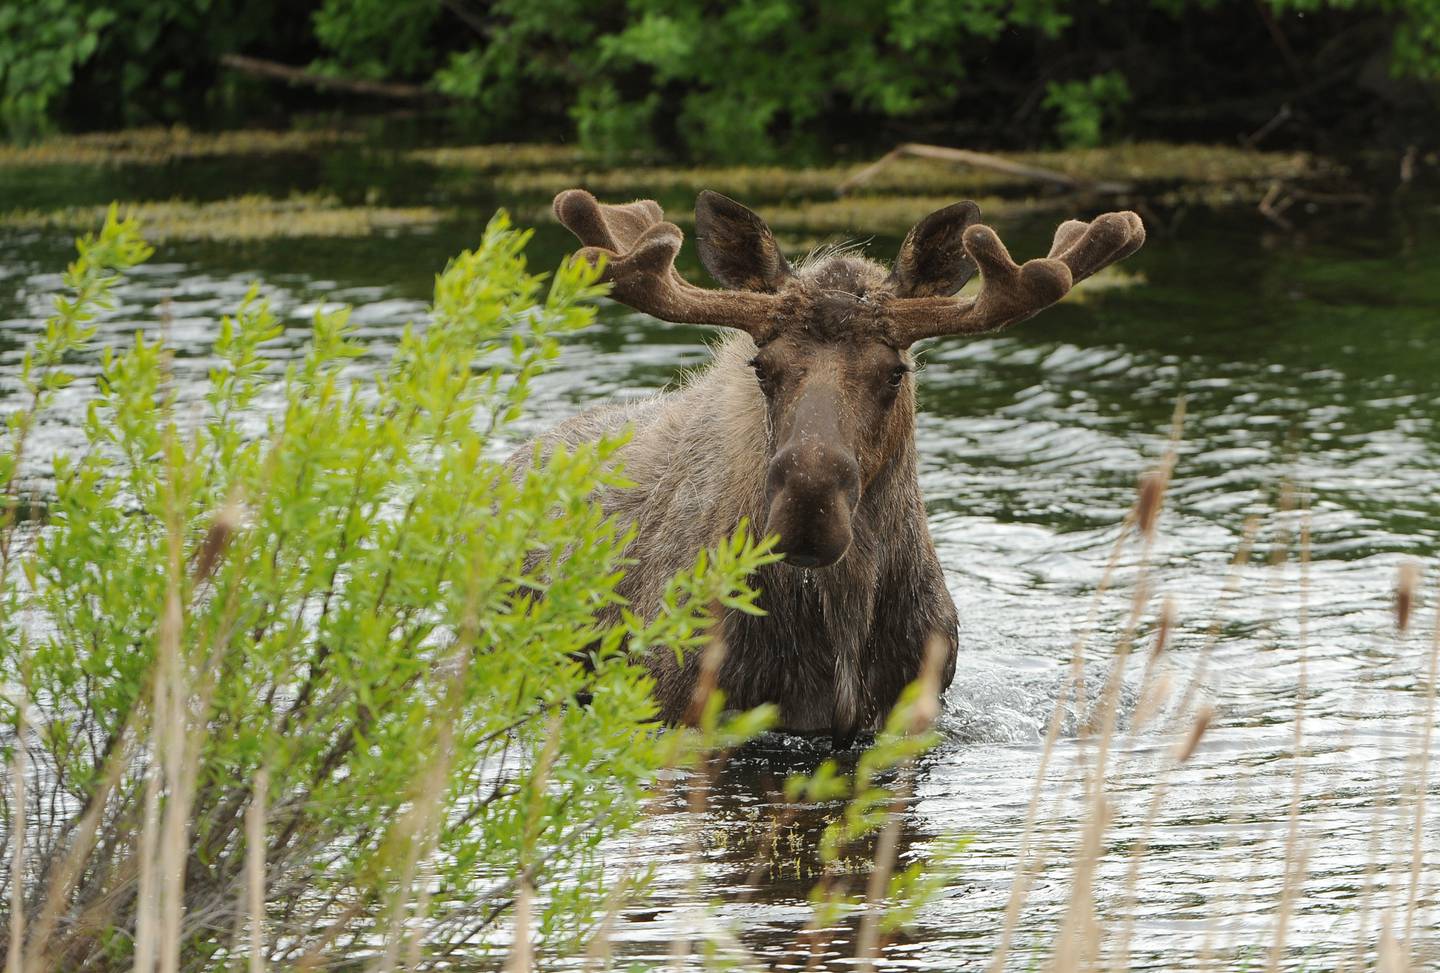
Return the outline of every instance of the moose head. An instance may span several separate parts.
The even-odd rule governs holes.
[[[994,230],[979,223],[979,208],[972,202],[956,203],[927,216],[911,228],[891,269],[853,253],[837,252],[794,267],[784,257],[771,230],[757,214],[721,194],[701,192],[695,209],[700,261],[725,290],[704,289],[686,281],[673,266],[684,236],[653,200],[606,206],[577,188],[556,196],[555,213],[584,245],[578,256],[599,263],[617,301],[666,321],[726,327],[748,332],[757,350],[750,362],[768,417],[768,464],[765,474],[765,532],[775,534],[788,563],[806,568],[830,566],[844,557],[852,541],[852,521],[867,490],[913,437],[915,400],[911,346],[922,339],[995,331],[1023,321],[1059,300],[1077,282],[1134,252],[1144,241],[1144,226],[1133,212],[1108,213],[1088,223],[1068,220],[1057,229],[1049,255],[1017,266]],[[979,270],[983,284],[973,298],[955,296]]]

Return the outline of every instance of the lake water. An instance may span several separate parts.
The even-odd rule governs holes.
[[[1124,628],[1138,578],[1152,586],[1122,701],[1129,714],[1160,602],[1173,601],[1176,627],[1160,663],[1176,697],[1156,718],[1120,733],[1110,759],[1111,815],[1092,905],[1111,934],[1133,913],[1132,966],[1157,969],[1262,967],[1280,921],[1290,859],[1304,853],[1304,873],[1294,872],[1283,967],[1330,970],[1376,942],[1383,909],[1410,896],[1413,757],[1420,750],[1440,531],[1440,207],[1424,195],[1305,215],[1294,233],[1268,225],[1252,208],[1191,212],[1125,264],[1129,286],[1098,289],[1000,337],[932,342],[920,376],[919,454],[932,531],[961,613],[962,658],[941,724],[945,740],[918,768],[900,832],[901,863],[928,856],[947,835],[973,836],[947,889],[911,930],[888,945],[882,966],[926,970],[983,968],[994,951],[1009,901],[1048,719],[1066,684],[1076,638],[1084,640],[1092,696]],[[534,209],[537,200],[504,200],[477,174],[462,193],[420,166],[321,157],[189,164],[162,169],[5,172],[0,210],[108,200],[326,188],[352,198],[381,183],[388,199],[454,206],[460,218],[387,238],[168,245],[127,285],[101,330],[117,342],[138,325],[153,327],[168,298],[180,380],[203,377],[215,324],[257,277],[291,330],[276,354],[298,350],[315,306],[348,302],[380,362],[406,322],[422,317],[431,281],[447,256],[474,242],[495,204]],[[777,742],[735,758],[713,781],[702,811],[660,800],[641,838],[616,850],[617,860],[659,867],[658,896],[617,924],[617,949],[636,958],[662,957],[706,923],[721,923],[764,965],[846,969],[854,963],[852,927],[839,928],[813,956],[804,933],[824,808],[793,813],[773,793],[786,773],[814,765],[814,752]],[[574,338],[538,388],[528,432],[606,397],[647,394],[707,359],[703,335],[607,304],[597,325]],[[1062,923],[1087,806],[1079,786],[1094,744],[1068,718],[1049,764],[1026,868],[1033,887],[1019,911],[1012,968],[1031,969]],[[0,231],[0,389],[10,394],[19,357],[43,315],[72,245],[66,233]],[[1141,474],[1165,454],[1178,397],[1186,409],[1173,480],[1148,563],[1127,543],[1103,595],[1096,596]],[[1422,836],[1414,946],[1422,963],[1439,958],[1440,804],[1433,793]],[[1429,568],[1412,633],[1397,638],[1392,608],[1398,566],[1412,558]],[[61,450],[80,441],[74,397],[42,425],[40,448]],[[1176,769],[1170,756],[1199,706],[1216,714],[1195,756]],[[1018,256],[1040,251],[1052,219],[998,225]],[[541,226],[531,250],[535,266],[552,266],[571,245],[563,230]],[[1131,909],[1126,888],[1136,842],[1144,842]],[[770,848],[771,821],[786,820],[782,847]],[[1230,564],[1249,535],[1255,552],[1240,568]],[[897,241],[877,237],[870,250],[888,259]],[[1302,519],[1310,531],[1306,566],[1298,539]]]

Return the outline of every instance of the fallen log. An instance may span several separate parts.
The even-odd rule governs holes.
[[[849,177],[836,187],[836,195],[840,196],[867,182],[887,166],[904,157],[925,158],[956,163],[1003,173],[1025,179],[1053,184],[1072,191],[1085,191],[1106,194],[1129,192],[1132,188],[1129,184],[1111,181],[1093,181],[1080,179],[1058,171],[1038,166],[1016,162],[994,154],[922,143],[903,143],[875,162]]]
[[[222,66],[249,76],[286,82],[290,84],[365,96],[412,101],[442,101],[449,100],[443,94],[417,85],[329,76],[269,60],[236,54],[225,54],[219,59]]]

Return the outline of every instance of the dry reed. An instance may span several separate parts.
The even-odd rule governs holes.
[[[11,765],[13,791],[8,852],[10,861],[10,909],[6,969],[7,973],[25,973],[25,966],[22,952],[25,934],[24,913],[25,866],[27,858],[26,839],[26,781],[28,773],[26,762],[26,703],[23,696],[16,700],[17,715],[15,744]]]

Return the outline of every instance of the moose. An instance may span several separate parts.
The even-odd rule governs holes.
[[[554,214],[584,245],[576,256],[602,265],[614,299],[664,321],[729,328],[709,366],[676,389],[639,401],[606,403],[567,420],[539,438],[539,453],[589,442],[630,427],[633,436],[618,454],[630,486],[607,488],[597,498],[604,511],[635,530],[630,566],[618,589],[640,616],[654,615],[667,580],[746,521],[776,541],[784,558],[758,571],[761,617],[730,610],[717,619],[715,632],[726,651],[711,677],[733,708],[775,703],[781,730],[830,736],[835,747],[848,748],[858,734],[877,728],[906,685],[919,675],[929,645],[940,639],[945,649],[941,689],[954,679],[959,618],[929,532],[917,470],[914,344],[925,339],[997,331],[1026,319],[1058,301],[1079,281],[1134,252],[1144,243],[1144,225],[1135,213],[1115,212],[1058,226],[1049,256],[1017,265],[972,201],[955,203],[925,217],[911,229],[890,269],[853,251],[824,252],[792,266],[758,214],[728,197],[707,190],[697,197],[695,224],[700,261],[723,289],[705,289],[684,279],[674,266],[684,235],[651,199],[609,206],[580,188],[556,196]],[[682,721],[701,678],[701,653],[656,652],[646,658],[663,720]],[[518,475],[537,452],[533,442],[511,457]],[[978,270],[983,280],[974,297],[956,295]]]

